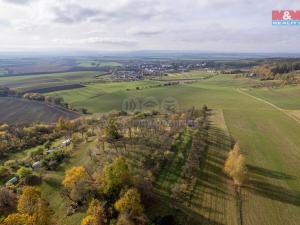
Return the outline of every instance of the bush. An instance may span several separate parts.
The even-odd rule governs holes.
[[[35,185],[39,185],[41,182],[41,178],[35,175],[27,175],[29,176],[25,177],[24,181],[25,185],[31,185],[29,186]]]
[[[32,175],[32,169],[30,168],[24,167],[20,167],[17,171],[16,173],[19,177],[19,178],[23,179],[21,178],[25,178],[31,175]]]
[[[64,161],[65,159],[69,157],[69,155],[63,151],[61,150],[59,151],[55,151],[48,155],[43,159],[41,163],[43,167],[48,168],[46,169],[52,170],[56,169],[58,165]]]
[[[31,158],[36,160],[40,159],[44,152],[44,149],[40,147],[39,148],[31,152],[30,151],[30,156]]]
[[[5,167],[9,167],[15,169],[17,169],[19,166],[19,162],[16,160],[9,160],[5,162],[4,165]]]
[[[0,166],[0,177],[1,179],[6,178],[11,175],[10,174],[8,167],[4,166]]]
[[[45,101],[45,96],[41,95],[43,94],[35,93],[27,93],[23,95],[23,98],[31,100],[40,101]]]

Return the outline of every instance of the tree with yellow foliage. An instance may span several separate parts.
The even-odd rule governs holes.
[[[20,213],[25,214],[32,215],[37,209],[38,202],[40,201],[41,197],[41,193],[37,188],[28,186],[23,188],[22,193],[18,200],[18,203],[17,208]]]
[[[64,178],[63,183],[64,187],[68,189],[73,189],[76,184],[81,180],[83,180],[87,179],[87,173],[84,167],[80,166],[76,167],[72,167],[71,169],[67,170]]]
[[[233,180],[236,186],[241,186],[244,181],[246,178],[246,174],[247,172],[245,159],[243,155],[241,155],[240,150],[239,144],[237,143],[236,143],[233,149],[229,152],[228,157],[226,161],[224,166],[224,170]]]
[[[32,216],[31,215],[31,220],[32,224],[37,225],[52,225],[54,224],[52,219],[51,216],[51,211],[47,205],[47,204],[44,200],[40,199],[37,204],[36,209]]]
[[[128,214],[120,214],[117,221],[116,225],[135,225],[135,224],[130,218]]]
[[[94,199],[90,202],[90,203],[89,207],[87,211],[87,216],[81,221],[81,225],[102,225],[106,224],[106,218],[105,211],[102,205],[98,200]]]
[[[24,187],[20,196],[18,200],[18,206],[17,204],[18,213],[11,214],[3,221],[3,225],[54,225],[53,221],[51,217],[51,212],[47,204],[41,197],[41,192],[37,188],[31,187]]]
[[[79,167],[73,167],[70,169],[66,171],[64,179],[62,183],[65,188],[67,193],[66,192],[67,195],[71,200],[79,202],[85,198],[89,197],[87,196],[89,188],[89,177],[87,172],[85,168],[81,166],[77,166]]]
[[[143,208],[141,204],[141,199],[140,194],[137,189],[133,188],[130,188],[115,204],[115,209],[121,213],[126,213],[130,215],[141,215],[143,212]]]
[[[2,225],[31,225],[30,220],[30,216],[26,214],[18,213],[13,213],[15,214],[11,214],[3,221]]]

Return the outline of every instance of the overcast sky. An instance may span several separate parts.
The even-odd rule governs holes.
[[[271,18],[271,10],[276,9],[287,9],[300,10],[300,0],[294,0],[151,0],[9,0],[0,0],[0,51],[29,51],[69,49],[74,50],[97,50],[102,51],[117,50],[188,50],[226,52],[289,52],[300,53],[300,26],[290,27],[272,27]]]

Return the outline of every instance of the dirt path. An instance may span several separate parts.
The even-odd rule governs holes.
[[[300,120],[295,117],[289,113],[285,110],[268,101],[261,98],[257,97],[245,92],[240,89],[237,89],[238,92],[250,97],[267,104],[279,111],[280,111],[295,121],[300,124]]]

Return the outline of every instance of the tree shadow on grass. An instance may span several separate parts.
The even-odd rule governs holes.
[[[292,176],[281,172],[272,170],[251,165],[247,165],[249,178],[245,185],[245,189],[255,194],[274,200],[298,206],[300,206],[300,193],[298,192],[292,191],[284,187],[277,185],[268,182],[268,178],[280,180],[291,180],[296,178]]]
[[[286,180],[296,179],[295,178],[295,177],[284,173],[282,172],[272,170],[264,168],[251,165],[247,165],[247,167],[248,171],[252,174],[258,175],[275,179]]]
[[[61,188],[61,181],[58,179],[51,177],[47,177],[42,180],[45,182],[45,183],[53,188],[57,189]]]
[[[277,185],[271,184],[267,182],[259,180],[256,180],[252,179],[254,180],[249,180],[245,186],[246,189],[251,192],[273,200],[279,201],[285,203],[291,204],[296,206],[300,206],[300,193],[298,192],[293,192],[287,189]]]
[[[174,225],[199,225],[199,221],[201,221],[200,225],[201,224],[218,225],[224,225],[224,223],[221,223],[216,221],[212,219],[207,218],[197,213],[190,209],[190,208],[178,203],[171,200],[167,196],[156,193],[155,198],[154,198],[152,203],[147,210],[151,209],[151,207],[156,207],[159,205],[160,210],[155,209],[156,213],[151,215],[153,221],[157,224],[161,224],[163,223],[160,223],[164,217],[169,217],[173,216],[177,218],[177,219],[172,222],[174,223],[169,223],[167,224]],[[209,208],[204,208],[211,213],[214,209]],[[163,225],[168,225],[164,222]],[[215,213],[221,213],[216,211]]]
[[[219,148],[219,149],[224,151],[228,151],[228,149],[231,149],[234,143],[234,141],[232,137],[225,133],[222,129],[215,127],[213,127],[211,126],[209,131],[208,144],[215,147]]]

